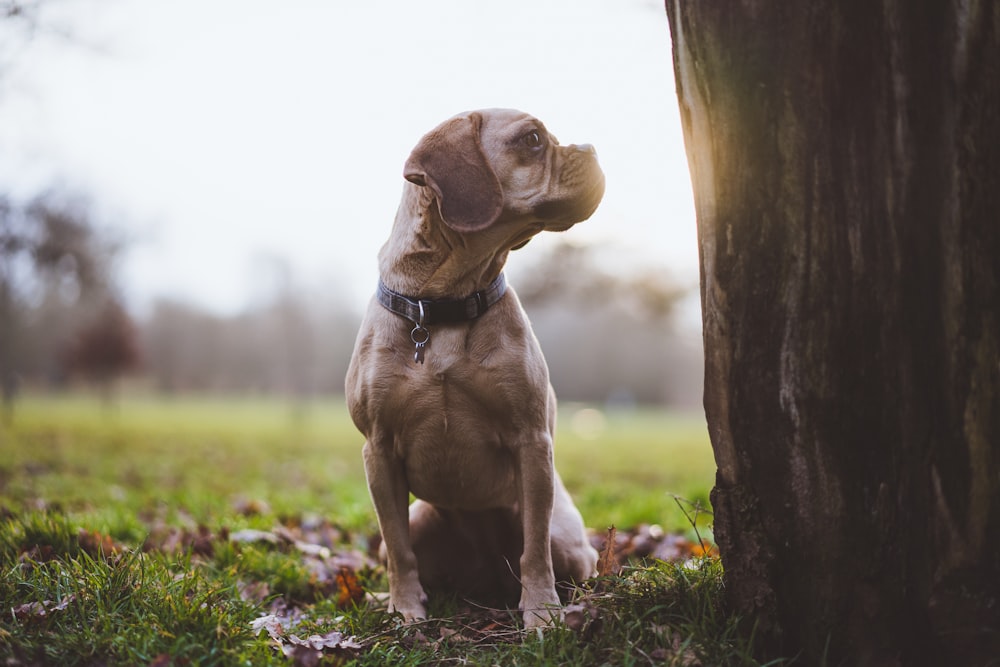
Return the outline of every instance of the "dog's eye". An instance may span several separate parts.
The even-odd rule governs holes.
[[[540,148],[543,144],[543,140],[541,134],[537,131],[531,131],[522,137],[523,143],[530,148]]]

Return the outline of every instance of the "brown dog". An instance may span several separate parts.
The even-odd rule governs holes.
[[[555,580],[582,580],[594,574],[597,554],[588,542],[582,519],[553,467],[553,439],[556,405],[544,358],[514,291],[506,288],[502,270],[508,254],[542,230],[563,231],[592,215],[604,193],[604,178],[592,146],[560,146],[540,121],[520,111],[494,109],[465,113],[448,120],[424,136],[406,162],[404,192],[391,234],[379,255],[381,282],[360,329],[346,381],[347,400],[354,423],[366,438],[364,457],[367,479],[383,537],[390,589],[390,607],[408,620],[425,617],[425,590],[444,589],[483,599],[514,590],[528,628],[547,624],[560,607]],[[419,498],[407,509],[410,492]]]

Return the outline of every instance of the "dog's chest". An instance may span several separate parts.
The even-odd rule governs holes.
[[[551,446],[548,375],[542,354],[512,293],[472,324],[448,326],[432,326],[423,364],[414,363],[410,328],[378,306],[370,314],[371,329],[361,337],[348,379],[348,400],[355,422],[368,439],[368,447],[378,448],[403,467],[409,489],[419,497],[438,505],[471,508],[514,504],[516,500],[520,448],[527,446]]]
[[[496,396],[489,396],[473,391],[461,381],[450,380],[446,374],[433,383],[427,383],[417,395],[412,395],[407,408],[401,413],[393,444],[395,454],[404,464],[410,489],[415,495],[436,505],[460,507],[487,507],[512,503],[515,499],[515,476],[517,434],[511,426],[511,417],[504,408],[505,401]]]
[[[467,509],[483,509],[514,504],[517,499],[516,470],[514,453],[497,443],[493,443],[455,438],[446,438],[432,442],[416,440],[408,446],[404,464],[410,489],[415,496],[438,506]]]
[[[471,508],[513,504],[517,494],[517,451],[528,434],[547,430],[546,392],[539,392],[526,375],[528,371],[520,363],[486,364],[447,350],[445,336],[438,336],[435,347],[428,350],[425,364],[410,369],[406,383],[396,385],[391,403],[394,407],[393,445],[395,456],[404,463],[410,489],[415,495],[436,505]]]

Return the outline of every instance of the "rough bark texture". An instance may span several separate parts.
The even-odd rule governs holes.
[[[731,605],[759,625],[771,653],[802,654],[805,663],[881,665],[981,664],[1000,655],[1000,117],[1000,4],[967,0],[921,2],[857,0],[779,1],[667,0],[678,95],[697,207],[706,367],[705,408],[719,472],[712,499]]]

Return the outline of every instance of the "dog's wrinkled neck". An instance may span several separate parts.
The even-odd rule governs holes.
[[[426,299],[459,298],[486,288],[498,277],[505,263],[509,250],[489,248],[450,228],[443,222],[432,194],[428,188],[407,183],[404,187],[403,195],[389,239],[379,252],[379,269],[382,280],[392,290]]]

